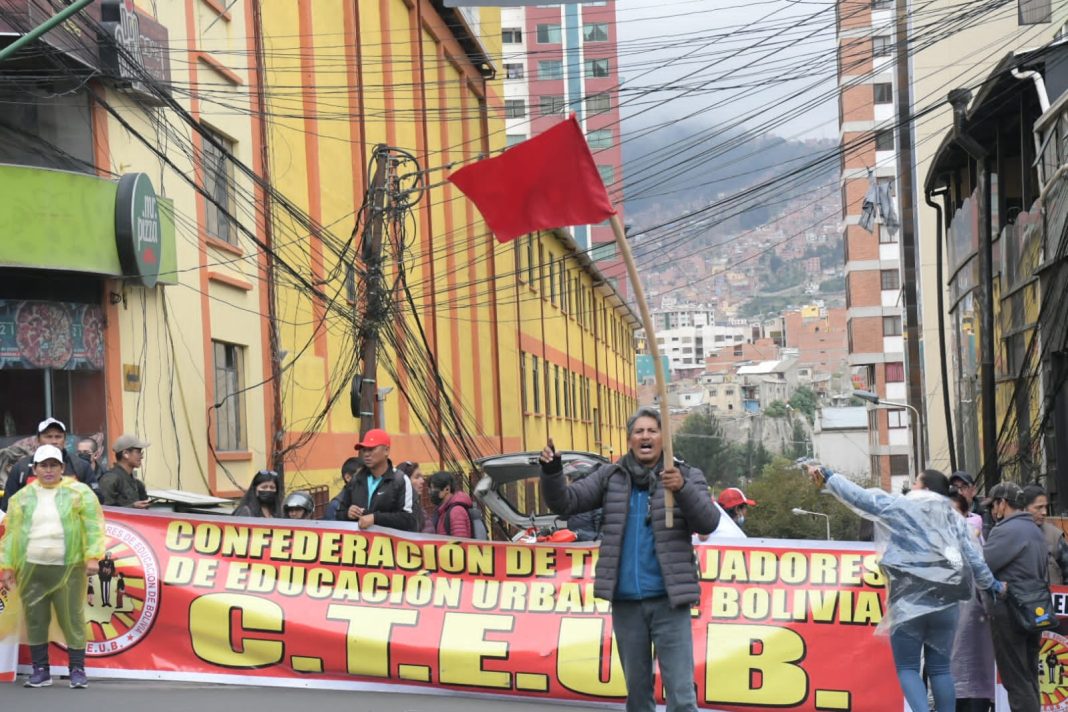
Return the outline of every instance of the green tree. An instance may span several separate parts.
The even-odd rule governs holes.
[[[808,432],[800,419],[794,418],[790,438],[789,447],[784,449],[784,453],[787,458],[794,460],[803,457],[811,457],[812,453],[811,443]]]
[[[819,405],[819,399],[816,393],[810,388],[806,386],[800,386],[793,394],[789,400],[789,405],[796,410],[804,413],[810,422],[814,422],[814,418],[815,412]]]
[[[786,406],[781,400],[774,400],[764,408],[764,414],[769,417],[776,418],[786,417],[787,413]]]
[[[777,458],[764,468],[760,476],[747,487],[746,495],[758,503],[748,512],[745,528],[749,537],[760,537],[826,540],[826,519],[810,515],[794,515],[791,511],[795,508],[827,514],[830,518],[832,538],[836,540],[856,540],[862,519],[830,495],[822,492],[811,483],[805,474],[786,459]]]
[[[736,484],[738,479],[737,458],[730,443],[725,438],[722,426],[711,413],[694,412],[687,416],[682,425],[672,438],[675,455],[705,473],[706,479],[714,485],[732,486]]]

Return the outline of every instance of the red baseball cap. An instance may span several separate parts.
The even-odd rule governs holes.
[[[368,449],[380,446],[390,446],[390,438],[384,430],[380,429],[371,429],[365,433],[361,441],[356,444],[354,448],[358,450],[366,448]]]
[[[718,502],[723,509],[729,509],[744,504],[755,507],[757,503],[754,500],[748,499],[741,489],[732,487],[726,489],[719,495]]]

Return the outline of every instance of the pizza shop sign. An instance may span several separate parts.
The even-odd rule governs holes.
[[[146,287],[154,287],[159,277],[161,252],[161,224],[158,201],[149,177],[143,173],[124,174],[119,180],[115,210],[115,229],[118,252],[124,276],[137,279]]]

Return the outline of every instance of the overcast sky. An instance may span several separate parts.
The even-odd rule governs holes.
[[[684,120],[703,126],[722,125],[743,119],[745,128],[770,131],[785,138],[832,137],[838,134],[836,101],[830,94],[835,83],[834,0],[814,1],[750,0],[617,0],[620,70],[624,85],[620,99],[628,132],[667,121]]]

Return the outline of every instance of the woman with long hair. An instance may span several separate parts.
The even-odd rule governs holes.
[[[847,478],[812,463],[806,468],[812,481],[875,524],[875,541],[881,552],[880,566],[888,585],[888,612],[878,629],[889,632],[891,648],[900,686],[907,702],[914,712],[928,711],[927,689],[921,676],[921,655],[926,665],[937,712],[954,712],[956,705],[955,685],[950,663],[961,601],[971,597],[974,579],[982,589],[1002,594],[1006,587],[994,577],[968,531],[965,519],[951,506],[949,480],[940,471],[927,469],[917,476],[908,495],[895,497],[880,489],[864,489]]]
[[[277,473],[269,470],[261,470],[256,474],[234,512],[232,516],[238,516],[264,518],[282,518],[283,494],[280,490],[280,479]]]

